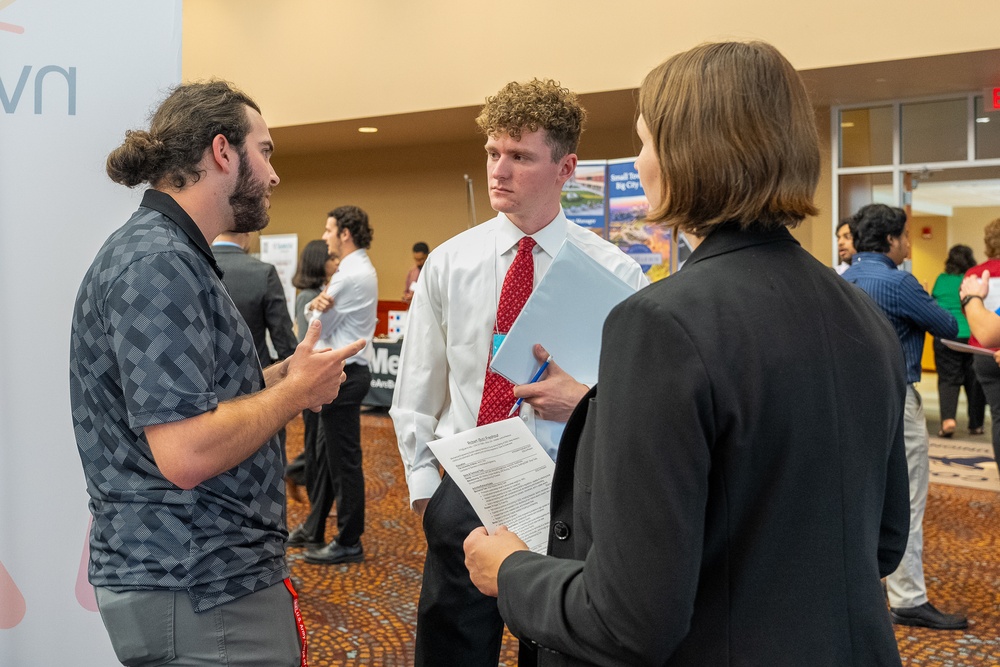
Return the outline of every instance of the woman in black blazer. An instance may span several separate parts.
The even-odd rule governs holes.
[[[803,250],[787,230],[817,212],[812,200],[821,165],[812,109],[796,71],[776,49],[764,43],[705,44],[668,60],[648,74],[640,90],[638,132],[644,146],[636,163],[653,219],[685,233],[696,248],[682,270],[632,296],[610,313],[604,328],[598,385],[575,410],[561,443],[553,485],[549,556],[533,555],[512,532],[476,530],[466,542],[467,563],[477,587],[498,597],[500,611],[514,635],[538,647],[541,665],[862,666],[901,664],[879,578],[894,570],[906,545],[909,505],[902,435],[905,378],[901,348],[890,325],[869,299]]]

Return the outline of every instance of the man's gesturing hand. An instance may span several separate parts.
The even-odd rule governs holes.
[[[344,371],[345,361],[361,351],[366,346],[366,341],[361,339],[336,350],[329,348],[314,349],[320,338],[322,329],[321,323],[317,320],[311,323],[303,340],[298,345],[294,354],[289,360],[287,376],[284,382],[291,383],[304,408],[308,408],[316,412],[324,405],[333,401],[338,395],[340,386],[346,378]]]

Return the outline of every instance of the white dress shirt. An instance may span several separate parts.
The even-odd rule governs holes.
[[[319,318],[322,324],[322,332],[316,348],[339,348],[364,337],[367,343],[362,351],[346,360],[347,364],[369,365],[372,358],[372,340],[376,326],[378,291],[376,272],[365,249],[358,249],[345,256],[341,261],[337,271],[331,278],[325,292],[333,301],[333,306],[324,313],[306,309],[306,316],[309,322]]]
[[[417,283],[408,317],[390,415],[393,420],[412,502],[431,497],[441,481],[437,462],[426,443],[476,426],[501,287],[523,233],[502,214],[454,237],[430,252]],[[614,245],[568,221],[561,209],[558,217],[534,235],[534,286],[539,282],[564,240],[573,243],[637,290],[649,284],[639,265]],[[565,423],[536,419],[530,405],[523,403],[520,414],[550,456],[554,459]],[[586,303],[586,294],[580,294],[580,304]]]

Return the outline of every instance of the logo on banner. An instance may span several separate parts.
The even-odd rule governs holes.
[[[23,34],[24,30],[22,26],[1,22],[0,23],[0,31],[10,32],[17,34]],[[16,0],[0,0],[0,12],[15,1]]]
[[[33,85],[30,89],[33,94],[33,111],[35,115],[41,115],[43,110],[43,99],[46,94],[59,96],[62,90],[61,86],[50,84],[47,88],[43,85],[47,77],[52,74],[60,75],[66,84],[65,90],[67,115],[76,116],[77,85],[76,67],[63,67],[55,65],[46,65],[37,68],[31,65],[23,65],[14,84],[10,70],[0,68],[0,105],[6,115],[16,113],[33,74]],[[17,34],[23,34],[25,29],[21,26],[0,22],[0,30]],[[0,0],[0,11],[11,5],[16,0]],[[50,102],[50,106],[56,102]]]

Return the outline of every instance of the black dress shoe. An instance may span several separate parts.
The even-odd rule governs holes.
[[[315,540],[312,536],[308,535],[305,529],[304,525],[300,525],[291,532],[286,543],[287,547],[304,547],[308,549],[316,549],[324,546],[324,542]]]
[[[968,628],[968,623],[966,617],[959,614],[946,614],[936,609],[930,602],[915,607],[899,608],[890,608],[891,617],[894,623],[902,625],[924,627],[939,630],[956,630]]]
[[[357,563],[364,561],[364,555],[363,548],[360,542],[352,546],[344,546],[333,540],[330,544],[318,549],[307,551],[304,558],[307,563],[318,564]]]

